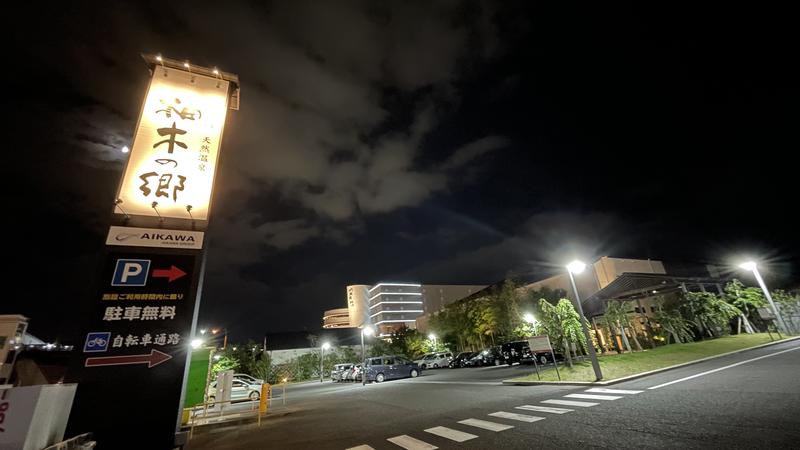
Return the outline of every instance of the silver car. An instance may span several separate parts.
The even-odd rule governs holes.
[[[230,402],[245,401],[258,401],[260,398],[261,384],[250,384],[240,379],[233,379],[232,382]],[[217,394],[217,381],[213,381],[209,386],[207,392],[208,405],[213,406],[215,402]]]

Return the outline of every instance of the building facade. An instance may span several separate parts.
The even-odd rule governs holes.
[[[375,327],[378,335],[386,338],[393,332],[404,327],[417,328],[416,319],[426,313],[438,311],[447,305],[477,292],[486,287],[485,285],[430,285],[408,282],[381,282],[374,285],[350,285],[346,287],[347,308],[341,308],[324,311],[323,328],[354,328],[369,324]]]
[[[324,312],[323,321],[323,328],[349,328],[351,322],[348,308],[340,308],[336,309],[328,310]]]

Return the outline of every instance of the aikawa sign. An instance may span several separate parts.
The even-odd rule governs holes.
[[[204,233],[199,231],[173,230],[150,228],[111,226],[106,241],[106,245],[115,246],[152,247],[167,248],[202,249],[203,245]]]
[[[223,79],[210,77],[184,70],[156,66],[154,70],[132,143],[130,154],[117,197],[119,206],[127,215],[169,217],[204,221],[208,219],[209,206],[228,104],[229,82]]]

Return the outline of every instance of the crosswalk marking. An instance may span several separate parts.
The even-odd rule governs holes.
[[[560,408],[539,406],[531,405],[525,405],[521,406],[518,406],[514,408],[519,409],[541,412],[544,412],[558,414],[562,414],[574,411],[573,409]]]
[[[502,424],[478,419],[470,418],[458,422],[458,423],[483,429],[496,432],[503,431],[514,427],[511,425]]]
[[[533,416],[524,414],[512,413],[500,411],[498,412],[487,414],[490,416],[503,418],[513,420],[521,421],[530,423],[546,419],[543,417]]]
[[[554,400],[545,400],[540,403],[543,403],[570,406],[586,407],[590,407],[598,405],[598,403],[590,402],[573,401],[567,400],[558,400],[552,399]]]
[[[407,450],[434,450],[439,448],[435,446],[407,435],[401,435],[386,439],[390,442]]]
[[[445,427],[439,426],[423,430],[429,433],[443,437],[457,442],[462,442],[479,437],[476,435]]]
[[[569,394],[564,397],[570,398],[574,398],[594,400],[616,400],[622,398],[622,396],[603,395],[589,394]]]
[[[352,447],[345,450],[375,450],[374,448],[368,445],[358,445],[360,446]]]
[[[617,389],[599,388],[590,388],[584,392],[604,393],[611,394],[638,394],[645,391],[639,390],[621,390]]]

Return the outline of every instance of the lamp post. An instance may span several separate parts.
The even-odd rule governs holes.
[[[758,283],[769,303],[777,319],[779,327],[784,334],[788,334],[789,331],[769,292],[758,270],[756,262],[748,261],[739,265],[740,268],[751,271],[754,275]]]
[[[589,353],[596,378],[598,381],[603,379],[602,373],[593,343],[591,339],[584,315],[579,295],[574,278],[574,275],[580,274],[585,270],[586,264],[577,260],[570,263],[566,266],[569,276],[572,288],[574,292],[575,299],[580,317],[581,327],[582,327],[585,338],[587,349]]]
[[[431,332],[428,336],[429,340],[433,341],[433,350],[431,351],[437,351],[437,346],[436,335],[432,333]]]
[[[374,333],[374,329],[368,325],[361,330],[361,339],[362,361],[362,386],[366,385],[366,359],[365,352],[364,335],[370,335],[370,336]]]
[[[330,348],[330,343],[328,342],[324,342],[321,346],[320,370],[320,382],[322,383],[324,380],[323,368],[324,356],[324,351],[329,348]]]

